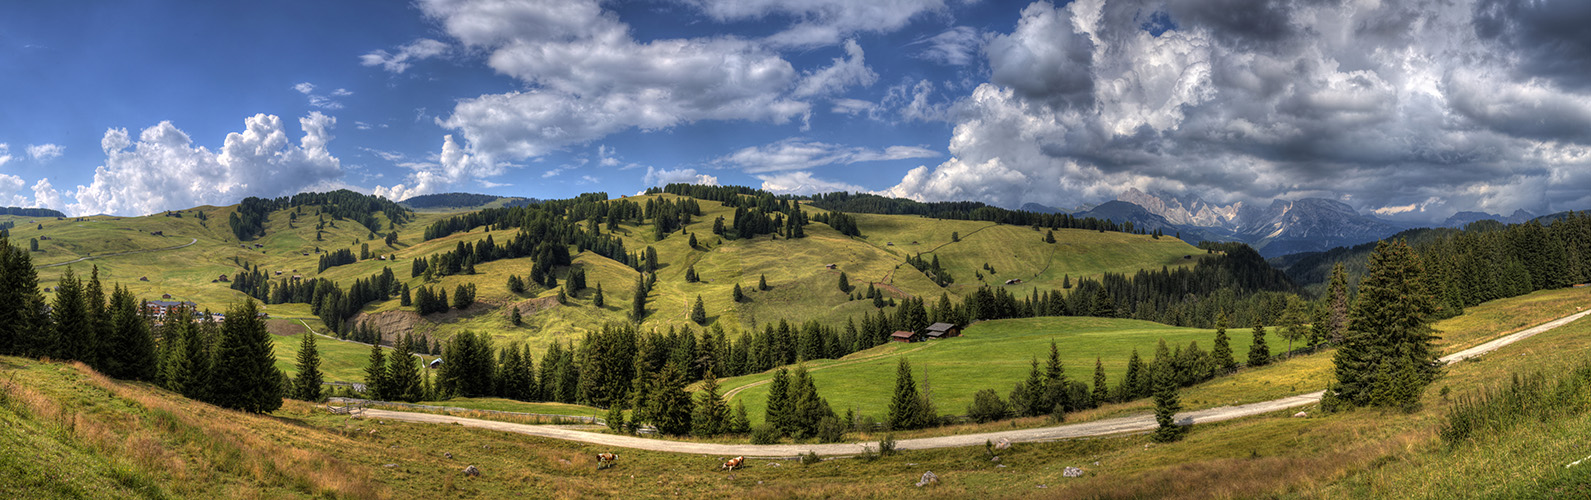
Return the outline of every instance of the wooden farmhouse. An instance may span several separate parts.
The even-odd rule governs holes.
[[[922,337],[918,332],[904,331],[896,331],[891,334],[891,342],[917,342],[922,341]]]
[[[953,324],[947,323],[934,323],[926,328],[924,333],[927,339],[932,340],[936,340],[946,338],[957,337],[960,333],[960,329]]]

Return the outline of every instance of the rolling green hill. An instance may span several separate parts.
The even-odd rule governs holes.
[[[631,254],[653,247],[661,263],[642,329],[687,327],[690,304],[700,295],[710,318],[732,332],[781,320],[835,324],[874,309],[870,301],[852,300],[836,286],[842,270],[861,289],[872,283],[893,298],[950,296],[953,300],[975,290],[985,262],[998,271],[984,279],[995,286],[1012,277],[1025,282],[1008,288],[1017,293],[1060,287],[1061,276],[1077,277],[1190,264],[1204,253],[1174,238],[1072,229],[1056,231],[1057,244],[1043,243],[1044,233],[1029,228],[984,222],[940,220],[908,215],[856,215],[862,238],[848,237],[819,222],[807,225],[807,238],[791,239],[770,235],[728,241],[711,233],[714,218],[734,218],[734,210],[720,203],[701,200],[702,214],[676,233],[656,241],[650,226],[624,221],[614,231]],[[79,276],[97,264],[103,282],[123,284],[140,297],[155,299],[167,294],[217,312],[246,296],[216,279],[254,266],[274,277],[328,278],[345,287],[390,267],[401,282],[415,289],[425,283],[409,273],[413,261],[491,237],[500,244],[514,237],[518,230],[481,228],[423,242],[423,227],[459,213],[423,212],[397,228],[398,241],[389,248],[381,236],[392,227],[381,213],[376,228],[329,217],[318,241],[316,205],[271,212],[262,237],[239,243],[224,222],[238,207],[203,207],[141,217],[94,216],[82,220],[39,220],[45,229],[19,224],[13,231],[13,242],[47,235],[35,257],[42,287],[52,287],[67,266],[41,267],[93,256],[70,265]],[[432,284],[451,294],[458,285],[475,284],[479,304],[471,309],[420,317],[394,299],[368,304],[356,321],[374,320],[388,337],[411,332],[442,339],[465,329],[488,332],[500,343],[524,341],[538,352],[553,342],[575,339],[605,322],[626,321],[637,272],[626,265],[590,252],[579,252],[572,260],[587,273],[588,289],[558,305],[556,289],[512,294],[505,283],[509,274],[528,276],[533,263],[531,258],[497,260],[476,265],[477,275],[449,275]],[[942,289],[904,261],[907,255],[937,256],[958,282]],[[390,260],[373,258],[317,272],[318,250],[350,249],[357,256],[363,247]],[[264,305],[273,318],[301,318],[319,332],[326,329],[305,303]],[[651,199],[681,200],[676,194],[653,194],[627,198],[642,205]],[[598,283],[605,290],[606,307],[592,307],[592,296]],[[508,321],[509,306],[520,308],[525,320],[517,328]],[[739,283],[749,300],[732,303],[731,289]],[[683,276],[693,267],[701,282],[687,283]],[[771,289],[756,291],[757,280],[765,275]],[[684,232],[696,235],[698,246],[692,249]],[[554,271],[561,281],[568,276],[567,267]],[[804,206],[810,217],[824,211]]]

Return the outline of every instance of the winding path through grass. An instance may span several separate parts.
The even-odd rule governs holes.
[[[700,443],[644,438],[448,416],[366,409],[366,417],[412,422],[451,424],[610,446],[668,452],[723,456],[769,457],[793,457],[809,453],[827,456],[847,456],[860,454],[870,443],[764,445]],[[1082,423],[1039,428],[901,440],[897,441],[897,449],[926,449],[977,446],[992,441],[1037,442],[1149,431],[1158,427],[1152,415],[1146,414]],[[1323,390],[1259,403],[1211,408],[1178,414],[1177,421],[1190,423],[1215,422],[1265,414],[1319,402]],[[1591,311],[1584,311],[1532,327],[1441,358],[1445,364],[1474,357],[1572,322],[1588,315]]]
[[[152,252],[173,250],[187,247],[197,243],[197,238],[193,238],[189,243],[175,246],[153,249],[135,250],[88,256],[83,257],[70,261],[35,266],[38,268],[46,268],[72,264],[78,262],[106,257]]]

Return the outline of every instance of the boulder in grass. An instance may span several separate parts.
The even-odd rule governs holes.
[[[927,471],[922,476],[919,482],[916,483],[916,486],[921,487],[937,483],[940,479],[933,472]]]
[[[1081,477],[1084,472],[1082,469],[1075,467],[1065,467],[1063,471],[1063,477]]]
[[[1296,413],[1292,416],[1295,418],[1302,418],[1307,417],[1307,413],[1303,411],[1301,411]]]
[[[481,474],[480,470],[474,465],[469,465],[463,470],[463,474],[468,477],[479,477]]]
[[[1011,444],[1010,439],[1003,438],[995,444],[995,449],[1000,450],[1004,450],[1010,448]]]

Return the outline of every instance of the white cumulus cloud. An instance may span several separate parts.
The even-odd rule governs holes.
[[[670,170],[648,167],[647,172],[643,178],[645,183],[650,186],[660,186],[677,183],[696,184],[712,186],[719,185],[718,179],[714,176],[698,173],[695,169],[685,168]]]
[[[777,194],[786,194],[801,195],[842,191],[855,192],[867,192],[865,188],[844,182],[814,177],[812,173],[805,171],[795,171],[768,175],[758,175],[758,179],[763,181],[759,188]]]
[[[76,187],[74,203],[64,205],[71,213],[137,215],[207,204],[231,204],[246,196],[274,197],[297,193],[307,188],[336,186],[343,173],[339,160],[326,150],[336,119],[315,111],[298,120],[303,135],[296,145],[289,139],[283,120],[274,115],[258,114],[244,120],[244,131],[229,133],[219,151],[194,145],[191,137],[167,120],[142,130],[135,141],[126,129],[108,129],[102,139],[106,162],[97,168],[91,185]],[[49,188],[46,182],[34,189]]]
[[[40,144],[38,145],[28,145],[27,150],[29,156],[38,161],[47,161],[64,155],[64,146],[53,144]]]
[[[380,66],[386,71],[397,74],[403,73],[412,66],[415,62],[443,55],[447,52],[448,46],[444,43],[436,40],[421,38],[399,47],[393,53],[385,50],[376,50],[360,56],[362,66]]]
[[[890,146],[881,151],[858,147],[848,147],[834,144],[790,138],[762,146],[745,148],[711,161],[717,165],[739,168],[749,173],[757,173],[794,170],[805,170],[820,166],[866,162],[939,157],[940,153],[922,147],[912,146]]]

